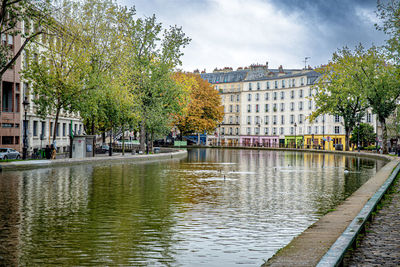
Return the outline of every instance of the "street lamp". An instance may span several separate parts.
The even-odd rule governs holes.
[[[324,124],[325,120],[325,116],[324,114],[322,119],[323,125],[323,129],[322,127],[323,133],[322,143],[323,145],[323,150],[325,150],[325,142],[324,138],[325,140],[324,133],[325,129]]]
[[[24,109],[25,114],[24,115],[24,124],[23,122],[24,128],[23,146],[23,154],[22,159],[25,160],[27,156],[27,128],[28,124],[27,117],[27,110],[30,103],[28,101],[26,96],[23,102],[22,102]]]
[[[359,153],[360,151],[360,123],[358,120],[358,124],[357,139],[357,147]]]
[[[296,131],[297,125],[298,124],[294,123],[295,131],[295,140],[294,138],[295,143],[295,147],[297,150],[297,146],[296,135]]]

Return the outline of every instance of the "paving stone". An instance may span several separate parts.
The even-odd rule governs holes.
[[[392,195],[392,199],[383,206],[381,210],[379,210],[369,226],[364,237],[361,238],[359,244],[355,250],[347,255],[344,262],[344,266],[400,266],[400,186],[400,182],[398,182],[393,186],[394,192]]]

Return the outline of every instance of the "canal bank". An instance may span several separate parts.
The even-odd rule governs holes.
[[[41,168],[46,168],[77,165],[84,164],[126,163],[141,162],[151,162],[163,160],[178,159],[185,158],[187,155],[187,150],[180,150],[176,149],[175,151],[156,154],[147,154],[140,155],[138,154],[134,155],[126,153],[125,155],[115,155],[110,157],[106,156],[85,158],[68,158],[52,160],[39,160],[19,161],[15,161],[3,163],[0,164],[0,171],[13,171],[34,169]]]
[[[333,211],[328,213],[294,239],[286,246],[280,250],[262,266],[335,266],[340,265],[340,261],[347,248],[356,237],[361,228],[384,194],[392,182],[397,173],[392,173],[399,164],[398,159],[394,159],[388,163],[363,185]],[[355,153],[350,153],[362,156],[365,156],[360,153]],[[388,157],[379,155],[374,154],[377,157]]]

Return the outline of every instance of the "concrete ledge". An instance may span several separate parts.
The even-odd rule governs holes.
[[[400,165],[399,163],[390,176],[385,182],[378,190],[369,200],[366,204],[342,234],[330,248],[318,264],[317,267],[334,266],[340,266],[343,260],[344,255],[348,249],[353,243],[358,235],[365,226],[365,224],[370,218],[372,213],[376,208],[376,207],[393,182],[400,170]]]
[[[24,170],[40,168],[45,168],[63,166],[77,165],[82,164],[93,164],[116,163],[146,162],[154,161],[174,159],[178,159],[183,158],[187,156],[187,150],[176,150],[175,152],[163,153],[158,154],[140,155],[131,155],[127,154],[123,156],[122,155],[118,156],[107,157],[107,156],[102,157],[82,158],[73,158],[50,160],[40,160],[18,161],[11,162],[0,164],[0,171],[9,171]]]
[[[262,266],[316,266],[331,247],[343,233],[352,221],[358,222],[359,215],[364,206],[375,194],[381,188],[383,184],[390,183],[390,179],[393,169],[399,164],[398,160],[392,160],[377,172],[375,176],[370,179],[349,197],[333,211],[325,215],[307,229],[301,234],[293,239],[287,246],[280,250]],[[336,266],[327,263],[319,266]],[[352,152],[356,155],[360,154]]]

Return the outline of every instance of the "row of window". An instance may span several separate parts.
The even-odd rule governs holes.
[[[233,95],[234,94],[230,95],[230,98],[229,98],[231,102],[235,102],[236,99],[236,102],[240,102],[240,96],[239,94]],[[222,100],[224,103],[225,98],[224,94],[223,96],[222,94]]]
[[[253,133],[257,135],[261,134],[262,130],[264,130],[264,134],[267,135],[276,135],[278,134],[283,135],[288,134],[293,135],[298,134],[323,134],[326,130],[324,126],[309,126],[306,128],[304,128],[306,132],[304,133],[303,132],[303,128],[301,127],[294,127],[292,126],[288,128],[282,127],[270,127],[272,128],[267,127],[263,128],[259,127],[253,127],[255,128],[247,127],[246,130],[246,134],[248,135],[252,135]],[[233,133],[233,129],[232,127],[226,128],[226,132],[224,127],[221,128],[221,133],[222,135],[227,134],[232,135]],[[342,130],[340,126],[334,126],[334,133],[337,134],[341,134],[341,130]],[[235,128],[235,134],[239,136],[239,128]]]
[[[228,120],[226,121],[230,124],[240,124],[239,117],[240,116],[232,117],[234,116],[229,116]],[[226,120],[224,119],[225,120],[221,123],[224,124],[225,124]]]
[[[268,112],[272,111],[275,112],[279,111],[284,112],[285,110],[285,103],[280,103],[279,107],[277,103],[273,103],[275,104],[265,104],[264,107],[264,112]],[[301,102],[298,102],[297,106],[297,110],[302,111],[304,107],[302,100]],[[260,106],[259,104],[255,104],[254,107],[254,112],[258,113],[259,111],[260,113]],[[290,111],[295,111],[295,104],[296,103],[292,102],[290,104]],[[308,109],[311,110],[312,110],[313,106],[312,102],[313,101],[309,100],[308,105]],[[248,104],[247,107],[247,111],[248,113],[252,112],[252,105]],[[237,113],[239,109],[239,106],[237,106]],[[230,105],[230,110],[232,110],[232,108]]]
[[[226,132],[224,127],[222,127],[221,130],[221,134],[224,135],[226,134],[233,135],[233,134],[235,131],[235,135],[239,135],[239,128],[235,128],[235,130],[234,132],[232,127],[227,128],[227,130]]]
[[[261,117],[257,116],[255,116],[254,119],[254,123],[258,125],[263,124],[267,125],[270,124],[270,116],[264,116],[264,122]],[[271,124],[275,124],[274,125],[278,124],[278,118],[280,124],[285,124],[285,117],[286,116],[282,115],[278,117],[277,115],[273,115],[272,117],[271,115]],[[298,123],[301,124],[305,122],[305,117],[303,114],[299,114],[298,117]],[[294,124],[296,122],[295,119],[295,115],[290,115],[290,121],[289,119],[290,124]],[[248,125],[252,124],[252,118],[253,117],[249,116],[247,118],[247,123]]]
[[[297,79],[293,78],[291,79],[277,81],[273,81],[259,82],[253,83],[249,82],[247,87],[249,91],[253,90],[254,89],[258,90],[267,89],[275,89],[284,88],[289,87],[287,88],[296,87],[297,85]],[[304,77],[300,77],[300,86],[304,86],[305,85],[304,81],[305,83]]]
[[[282,100],[285,99],[285,91],[280,91],[279,94],[279,98],[278,96],[278,92],[275,92],[271,93],[271,98],[269,92],[264,93],[264,99],[267,100],[278,100],[278,98]],[[253,94],[249,93],[247,95],[247,100],[250,101],[252,100],[252,96],[254,96],[254,100],[257,101],[259,101],[261,97],[261,93],[257,93]],[[298,96],[299,98],[303,98],[304,96],[304,91],[305,90],[302,89],[298,90]],[[293,99],[295,98],[295,90],[291,90],[290,93],[290,98]],[[309,92],[309,96],[312,96],[312,90],[310,87]]]
[[[56,135],[57,137],[61,136],[65,137],[71,133],[71,124],[68,124],[68,134],[67,131],[67,123],[62,123],[62,132],[60,132],[61,123],[57,123],[56,130]],[[33,133],[32,133],[34,137],[38,137],[39,135],[39,121],[33,121]],[[40,135],[43,137],[47,136],[46,135],[46,122],[41,121],[43,122],[40,122]],[[73,130],[74,134],[82,134],[82,124],[73,124]],[[50,133],[51,137],[53,135],[54,127],[54,122],[50,122]]]

